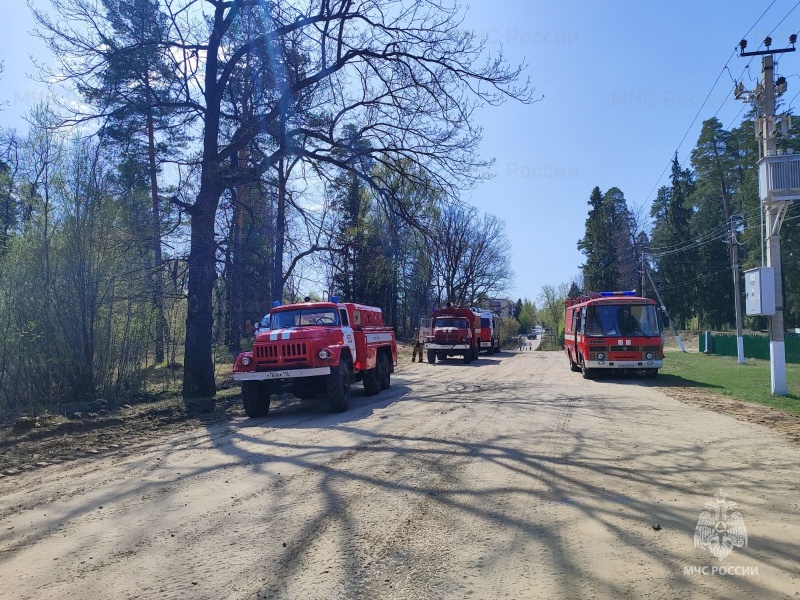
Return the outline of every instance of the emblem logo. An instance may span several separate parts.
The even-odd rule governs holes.
[[[737,507],[737,503],[727,500],[727,495],[720,490],[713,501],[704,503],[707,510],[701,511],[696,527],[694,537],[694,544],[696,548],[705,547],[717,558],[722,562],[735,548],[747,547],[747,532],[742,514],[738,511],[730,512]]]

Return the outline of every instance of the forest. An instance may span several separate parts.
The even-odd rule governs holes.
[[[99,0],[52,0],[33,9],[37,30],[52,55],[39,63],[39,76],[65,90],[55,101],[36,105],[27,116],[28,131],[0,131],[0,402],[3,413],[55,411],[64,404],[143,392],[153,367],[172,369],[186,402],[201,411],[213,409],[216,364],[241,350],[249,321],[262,318],[274,300],[291,301],[310,295],[321,298],[330,294],[379,307],[400,336],[408,336],[421,315],[443,300],[474,306],[507,290],[513,278],[504,222],[463,202],[462,194],[490,175],[491,161],[478,153],[482,131],[471,121],[474,110],[507,101],[535,102],[534,90],[520,66],[486,50],[484,40],[460,28],[461,9],[437,2],[323,0],[306,4],[257,0]]]
[[[582,268],[582,281],[571,290],[572,294],[585,290],[641,290],[643,270],[649,271],[677,328],[722,330],[735,328],[733,264],[731,254],[732,243],[736,245],[739,262],[735,270],[743,291],[743,271],[763,265],[763,226],[758,186],[759,147],[754,134],[754,111],[736,126],[726,129],[717,118],[706,119],[694,148],[682,161],[675,154],[669,169],[668,184],[659,187],[650,207],[631,209],[620,188],[612,188],[603,193],[598,186],[591,191],[584,237],[577,243],[585,258]],[[788,330],[800,326],[800,223],[797,215],[790,211],[781,228],[785,321]],[[800,136],[795,129],[778,141],[779,152],[791,152],[800,147]],[[754,331],[768,328],[767,317],[744,317],[744,325]],[[645,279],[645,294],[655,298],[650,279]]]

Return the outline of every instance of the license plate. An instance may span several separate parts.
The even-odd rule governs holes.
[[[266,379],[281,379],[290,377],[290,371],[286,370],[281,371],[268,371],[264,373]]]

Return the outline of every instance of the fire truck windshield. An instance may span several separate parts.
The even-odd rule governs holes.
[[[435,320],[435,328],[449,328],[468,329],[468,324],[466,318],[446,317],[442,317]]]
[[[624,304],[620,305],[601,304],[591,306],[587,309],[585,334],[592,336],[609,336],[654,337],[660,336],[659,328],[654,305],[636,305]]]
[[[331,308],[303,308],[301,309],[279,311],[271,314],[267,324],[261,323],[266,328],[274,330],[287,328],[311,326],[337,326],[339,322],[337,311]]]

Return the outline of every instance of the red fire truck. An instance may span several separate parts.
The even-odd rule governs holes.
[[[340,303],[335,295],[330,302],[308,302],[281,306],[278,302],[258,326],[252,350],[238,355],[233,368],[235,381],[241,382],[244,410],[249,417],[261,417],[268,413],[271,395],[282,391],[284,385],[290,385],[296,396],[304,397],[326,393],[332,412],[343,412],[349,408],[351,381],[362,381],[367,395],[373,395],[390,387],[390,376],[397,361],[397,350],[394,329],[384,326],[380,308],[351,303]]]
[[[464,363],[469,363],[478,358],[481,330],[481,320],[479,315],[467,308],[460,308],[449,307],[432,311],[432,335],[428,337],[425,344],[428,362],[434,364],[437,358],[442,360],[450,356],[461,355]]]
[[[473,307],[471,310],[480,317],[480,340],[479,349],[486,352],[490,355],[500,351],[500,316],[490,311]]]
[[[600,292],[566,299],[564,348],[572,371],[583,373],[584,378],[590,379],[601,370],[643,370],[648,377],[655,378],[663,364],[663,342],[657,316],[655,300],[636,296],[634,291],[618,292]]]

